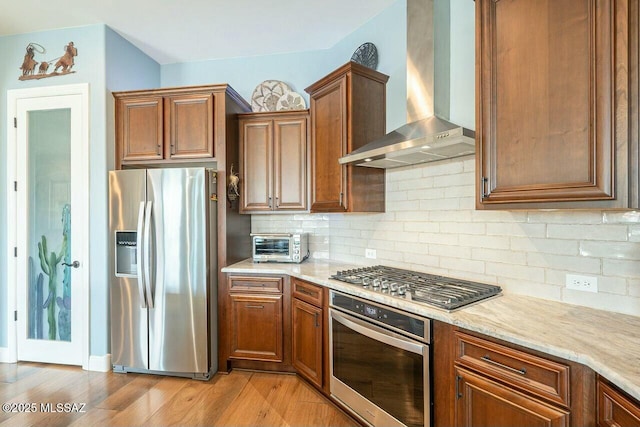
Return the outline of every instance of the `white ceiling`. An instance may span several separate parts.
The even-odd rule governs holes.
[[[151,0],[66,0],[62,2],[35,0],[0,0],[0,36],[4,36],[102,23],[109,26],[160,64],[188,62],[212,59],[264,55],[329,48],[390,5],[396,0]]]

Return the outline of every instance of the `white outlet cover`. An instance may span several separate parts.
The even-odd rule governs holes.
[[[567,289],[577,290],[582,291],[596,293],[598,292],[597,277],[591,276],[578,275],[570,274],[566,274],[566,285]]]
[[[365,249],[365,257],[371,259],[376,259],[376,250],[374,249]]]

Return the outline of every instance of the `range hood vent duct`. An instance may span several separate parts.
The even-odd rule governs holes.
[[[448,2],[438,2],[438,19],[434,19],[434,0],[407,0],[407,59],[408,123],[378,139],[368,143],[339,159],[339,164],[352,164],[359,166],[387,169],[471,155],[475,153],[475,135],[474,131],[452,123],[441,117],[449,115],[449,17],[450,12]],[[438,55],[436,56],[435,32],[437,26],[438,40]],[[435,77],[435,69],[441,77],[436,89]],[[438,89],[439,96],[437,98],[434,90]]]

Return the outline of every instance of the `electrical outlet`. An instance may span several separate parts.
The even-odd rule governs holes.
[[[576,290],[597,293],[598,291],[597,282],[597,278],[598,277],[567,274],[566,277],[566,285],[567,289],[571,289]]]
[[[367,249],[369,248],[365,249],[365,257],[371,259],[376,259],[376,250],[374,249]]]

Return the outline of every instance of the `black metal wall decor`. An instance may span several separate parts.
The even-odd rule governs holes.
[[[46,49],[40,44],[32,42],[27,45],[21,69],[23,73],[19,76],[19,80],[26,80],[39,79],[73,73],[72,68],[74,65],[74,59],[78,54],[77,48],[74,46],[74,42],[70,41],[64,48],[64,55],[47,61],[37,61],[35,57],[36,53],[42,55],[46,53]],[[48,72],[52,64],[54,64],[52,72]],[[36,73],[36,66],[39,65]]]

